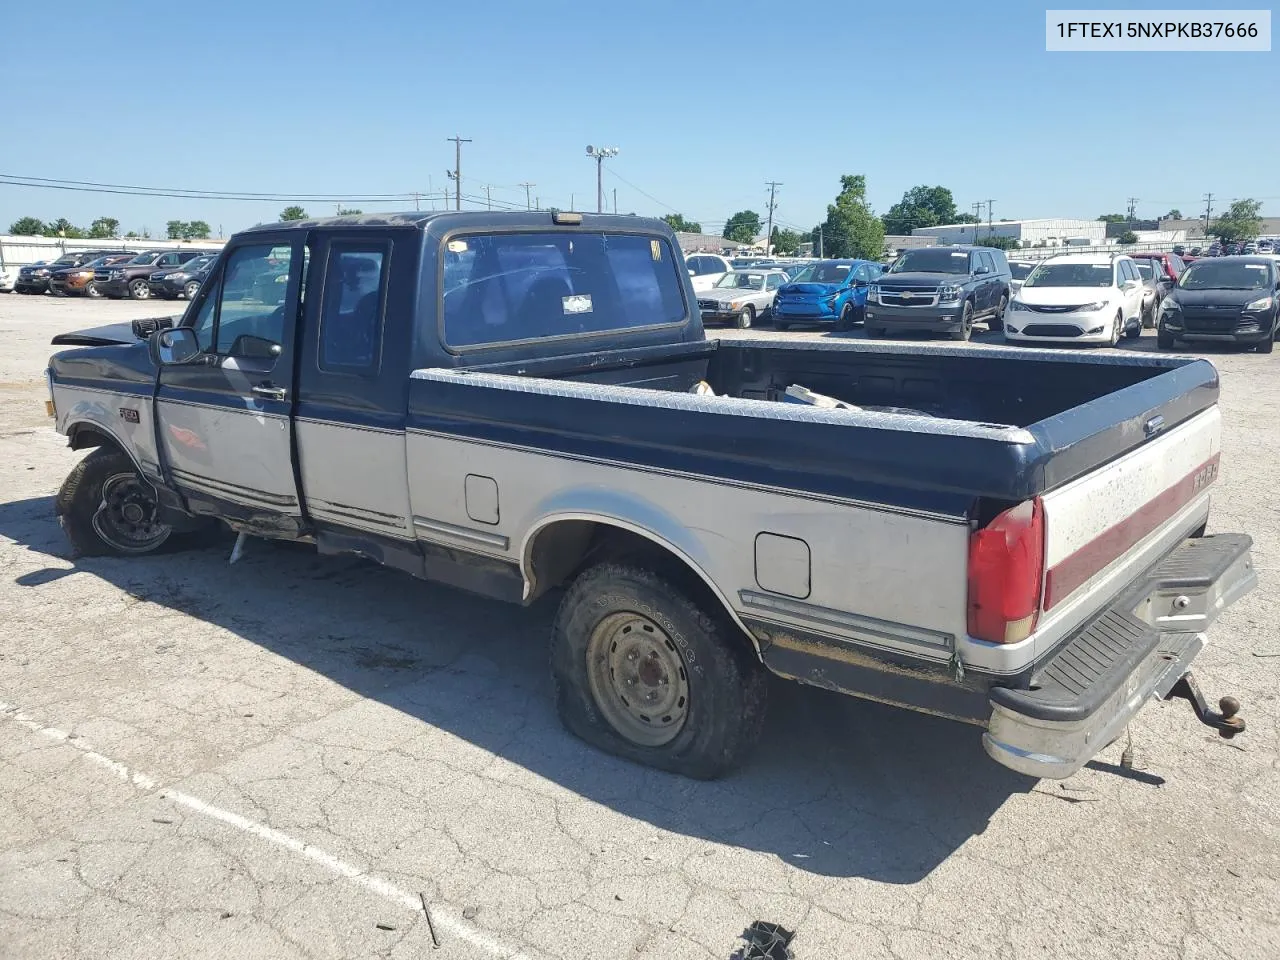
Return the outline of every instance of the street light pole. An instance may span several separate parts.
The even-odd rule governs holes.
[[[618,155],[619,149],[615,147],[596,147],[589,144],[586,148],[587,155],[596,160],[597,166],[597,213],[604,213],[603,196],[602,173],[603,160]]]

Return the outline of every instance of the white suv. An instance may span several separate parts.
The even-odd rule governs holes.
[[[715,286],[716,282],[733,268],[728,260],[721,256],[713,254],[692,254],[685,257],[686,265],[692,278],[692,285],[696,293],[708,290]]]
[[[1025,279],[1005,314],[1004,333],[1007,342],[1080,342],[1114,346],[1122,336],[1135,338],[1141,335],[1144,286],[1132,258],[1123,255],[1091,254],[1064,254],[1045,259]]]

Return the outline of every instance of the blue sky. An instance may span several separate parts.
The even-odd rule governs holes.
[[[995,217],[1085,216],[1121,210],[1136,195],[1138,216],[1203,211],[1202,195],[1264,198],[1264,212],[1280,214],[1274,89],[1276,54],[1046,53],[1043,5],[999,0],[876,4],[642,2],[295,3],[234,1],[209,4],[125,4],[77,5],[72,22],[37,3],[16,4],[6,11],[0,77],[9,105],[0,172],[24,176],[252,193],[373,195],[444,190],[456,133],[473,140],[463,148],[464,194],[523,204],[525,180],[544,205],[595,209],[595,164],[584,155],[587,143],[617,146],[621,154],[606,164],[605,192],[617,189],[619,211],[655,215],[675,210],[716,228],[737,209],[765,210],[768,179],[780,181],[777,219],[806,229],[821,219],[843,173],[864,173],[878,213],[917,183],[950,186],[960,207],[993,198]],[[102,214],[162,234],[167,219],[203,219],[228,231],[277,216],[284,203],[139,197],[0,186],[0,229],[22,214],[83,224]],[[332,202],[306,201],[312,215],[333,211]],[[364,200],[365,211],[413,206]]]

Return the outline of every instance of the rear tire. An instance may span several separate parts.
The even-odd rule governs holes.
[[[1001,332],[1003,329],[1003,318],[1007,309],[1008,303],[1008,297],[1002,294],[998,304],[996,314],[988,321],[988,327],[991,332]]]
[[[643,567],[605,562],[582,573],[567,590],[554,623],[551,645],[551,669],[558,715],[570,731],[598,749],[643,764],[698,779],[714,779],[736,766],[754,746],[762,731],[767,703],[767,675],[750,645],[722,615],[703,610],[671,582]]]

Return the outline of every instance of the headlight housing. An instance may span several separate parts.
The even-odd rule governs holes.
[[[1274,298],[1270,295],[1251,302],[1244,306],[1243,310],[1247,312],[1262,311],[1269,309],[1274,304]]]
[[[1180,304],[1174,299],[1167,298],[1161,302],[1161,313],[1168,313],[1178,311],[1181,309]]]
[[[124,270],[112,270],[109,275],[111,279],[115,280],[118,279],[123,279],[124,275]]]
[[[1009,310],[1015,312],[1030,312],[1030,308],[1022,301],[1015,299],[1009,305]]]
[[[51,272],[45,268],[39,268],[32,272],[34,276],[42,277],[46,276]]]
[[[954,284],[943,284],[939,290],[939,298],[940,302],[954,302],[960,300],[964,294],[964,287]]]
[[[1085,304],[1078,308],[1079,312],[1097,312],[1108,308],[1110,304],[1106,301],[1098,301],[1086,304]]]
[[[869,287],[867,297],[868,302],[875,303],[879,303],[880,299],[880,288],[878,284],[874,284]]]

